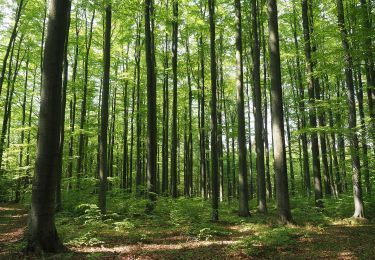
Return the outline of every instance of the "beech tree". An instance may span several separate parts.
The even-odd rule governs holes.
[[[64,46],[66,41],[67,33],[66,29],[69,17],[71,1],[54,0],[49,3],[48,27],[43,62],[43,77],[39,118],[39,134],[37,154],[31,206],[31,210],[28,227],[27,250],[32,251],[57,252],[62,250],[62,244],[58,236],[54,221],[56,190],[56,184],[57,180],[60,132],[62,85],[62,78]]]

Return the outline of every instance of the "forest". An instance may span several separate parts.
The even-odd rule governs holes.
[[[375,2],[370,0],[55,0],[0,0],[0,259],[128,259],[375,259],[375,27]]]

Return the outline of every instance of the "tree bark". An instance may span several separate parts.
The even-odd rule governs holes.
[[[173,82],[173,89],[172,112],[172,134],[171,157],[171,184],[172,182],[171,193],[172,197],[176,198],[178,194],[177,187],[177,101],[177,87],[178,81],[177,83],[178,77],[177,73],[178,51],[178,0],[173,0],[173,11],[172,34],[172,60]]]
[[[350,147],[352,166],[353,174],[352,178],[353,182],[353,192],[355,211],[353,217],[356,218],[364,218],[364,205],[362,196],[361,177],[361,168],[359,154],[358,155],[359,147],[358,136],[356,132],[356,112],[355,95],[353,77],[353,64],[349,43],[347,37],[347,31],[345,25],[344,9],[342,0],[337,0],[337,5],[338,25],[341,35],[343,51],[344,51],[345,70],[345,74],[347,93],[347,99],[349,111],[349,116],[348,121],[350,132]]]
[[[210,44],[211,74],[211,149],[212,183],[212,221],[218,221],[219,217],[219,211],[218,213],[219,203],[219,183],[218,160],[218,149],[217,126],[217,77],[216,54],[216,46],[215,42],[216,38],[215,13],[215,0],[208,0],[209,11],[210,35]]]
[[[281,78],[280,57],[279,38],[277,5],[276,0],[268,0],[269,33],[270,66],[271,88],[271,94],[272,98],[271,102],[272,110],[272,126],[274,150],[274,168],[276,180],[276,189],[277,205],[279,217],[282,223],[287,223],[292,221],[289,202],[287,168],[286,161],[284,121],[282,86]]]
[[[39,119],[39,134],[36,164],[32,193],[31,209],[28,227],[28,238],[27,251],[59,252],[62,248],[62,244],[58,237],[54,221],[56,188],[58,152],[60,136],[61,106],[62,70],[63,57],[65,40],[67,36],[66,28],[68,21],[68,15],[70,11],[70,2],[62,0],[51,0],[49,8],[49,21],[44,56],[43,79]]]
[[[155,61],[155,55],[153,41],[153,29],[152,25],[153,21],[152,10],[152,0],[145,0],[145,36],[146,52],[147,74],[147,106],[148,110],[147,117],[148,118],[147,127],[148,131],[147,136],[147,149],[148,153],[147,164],[147,186],[150,198],[152,201],[156,199],[155,193],[156,191],[157,157],[157,132],[156,109],[156,84]]]

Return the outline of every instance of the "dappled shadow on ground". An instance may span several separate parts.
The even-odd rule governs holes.
[[[375,259],[375,226],[373,225],[354,226],[336,225],[331,225],[323,228],[318,231],[311,232],[307,235],[298,236],[293,238],[284,245],[280,246],[265,246],[267,247],[260,246],[257,252],[254,252],[253,259],[337,259]]]
[[[125,234],[106,233],[104,240],[111,242],[98,246],[69,246],[69,251],[65,253],[51,256],[54,259],[375,259],[375,224],[370,222],[359,223],[348,221],[342,221],[335,225],[326,223],[314,226],[307,222],[291,228],[297,230],[282,243],[259,243],[255,240],[254,244],[250,244],[251,252],[241,243],[244,239],[259,236],[264,236],[268,232],[272,232],[275,227],[271,222],[271,217],[267,216],[267,222],[259,225],[257,215],[241,224],[221,222],[216,224],[227,231],[224,235],[214,236],[201,240],[196,237],[190,236],[176,230],[165,230],[161,229],[156,232],[150,231],[147,241],[133,241]],[[22,246],[21,240],[25,230],[27,219],[26,211],[15,205],[6,204],[0,207],[0,259],[14,259],[25,258],[20,252]],[[32,259],[39,259],[35,256],[27,256]],[[144,230],[149,229],[145,225]]]
[[[27,216],[27,211],[19,207],[19,205],[11,204],[8,204],[0,206],[0,258],[2,258],[7,254],[8,254],[10,249],[11,249],[10,245],[14,244],[21,240],[23,236],[24,232],[26,228]]]

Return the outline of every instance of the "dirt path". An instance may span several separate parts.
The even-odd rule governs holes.
[[[57,259],[375,259],[375,224],[365,224],[361,225],[332,225],[321,228],[320,232],[311,233],[310,235],[293,237],[286,245],[271,247],[260,247],[253,257],[249,257],[239,249],[233,249],[241,238],[252,236],[250,231],[238,231],[226,236],[206,241],[189,240],[188,238],[174,234],[168,234],[161,240],[156,239],[145,243],[126,243],[126,238],[114,239],[114,243],[95,247],[84,246],[80,247],[70,247],[68,252],[57,256]],[[0,259],[9,259],[22,258],[21,249],[24,245],[22,241],[27,221],[27,212],[18,206],[11,204],[0,205]],[[227,226],[228,230],[238,230],[233,226]]]

